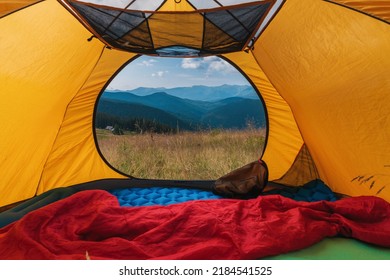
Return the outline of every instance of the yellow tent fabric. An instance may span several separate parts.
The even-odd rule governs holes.
[[[4,16],[24,8],[30,5],[32,5],[43,0],[21,0],[17,1],[13,0],[3,0],[0,6],[0,18]]]
[[[390,201],[390,27],[388,21],[390,7],[382,1],[348,1],[286,0],[250,50],[223,54],[225,58],[241,69],[258,89],[266,105],[269,132],[263,158],[270,168],[270,181],[282,178],[294,164],[303,146],[309,151],[320,178],[335,191],[347,195],[375,195]],[[19,10],[21,1],[8,0],[8,4],[18,10],[10,13],[0,3],[0,96],[1,100],[0,117],[2,125],[0,132],[0,206],[27,199],[51,189],[107,178],[126,178],[106,164],[98,152],[93,134],[93,116],[97,98],[114,74],[137,54],[108,48],[98,39],[88,40],[93,34],[57,0],[45,0]],[[174,0],[168,0],[160,9],[168,11],[194,9],[183,0],[179,8]],[[348,2],[355,2],[355,8],[346,7]]]
[[[389,143],[390,124],[388,114],[390,103],[389,89],[390,83],[390,25],[358,12],[323,1],[287,1],[280,12],[258,42],[253,54],[259,58],[259,63],[280,94],[290,106],[302,136],[315,162],[321,177],[334,191],[352,195],[378,195],[389,199],[390,168],[389,163],[390,148]]]
[[[366,0],[328,0],[337,3],[346,7],[360,11],[369,15],[385,21],[389,23],[390,23],[390,2],[386,0],[378,0],[374,1]]]

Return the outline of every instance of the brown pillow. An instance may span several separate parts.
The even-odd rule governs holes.
[[[267,166],[265,162],[261,160],[257,160],[235,170],[219,178],[214,184],[214,193],[223,196],[233,198],[253,198],[259,196],[267,184],[268,180],[268,170]]]

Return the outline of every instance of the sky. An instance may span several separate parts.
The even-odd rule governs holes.
[[[234,67],[226,61],[218,57],[214,56],[199,58],[171,58],[163,57],[141,56],[128,64],[111,82],[107,89],[130,90],[140,87],[163,87],[167,88],[184,87],[196,85],[217,86],[225,84],[236,85],[249,85],[249,83],[243,75]]]

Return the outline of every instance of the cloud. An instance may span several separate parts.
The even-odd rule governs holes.
[[[202,66],[202,61],[200,59],[194,58],[185,58],[181,60],[183,61],[182,62],[181,67],[185,69],[197,69]]]
[[[144,60],[138,63],[137,65],[141,66],[150,67],[154,65],[154,64],[158,61],[154,59],[150,59],[148,60]]]
[[[159,72],[152,73],[152,77],[160,77],[158,78],[164,77],[165,74],[169,72],[167,71],[157,71]]]
[[[234,67],[231,65],[226,61],[218,57],[214,56],[210,56],[201,59],[197,58],[184,58],[182,61],[181,67],[184,69],[206,69],[206,74],[209,74],[213,72],[230,73],[235,71]]]
[[[213,71],[228,73],[229,73],[235,70],[234,69],[229,63],[223,60],[218,60],[220,61],[213,61],[209,64],[208,71],[212,72]]]

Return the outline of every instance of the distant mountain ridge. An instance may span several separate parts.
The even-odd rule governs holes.
[[[265,122],[264,109],[261,102],[258,97],[254,98],[245,98],[231,94],[222,99],[217,99],[212,101],[196,100],[181,98],[171,95],[164,91],[159,91],[146,95],[137,95],[132,92],[126,91],[105,91],[101,97],[98,104],[98,112],[106,114],[104,115],[125,119],[141,118],[153,121],[157,121],[162,124],[173,128],[178,127],[183,130],[196,130],[208,128],[239,129],[245,128],[249,124],[255,127],[265,127]],[[143,94],[150,91],[143,88]]]
[[[223,99],[231,97],[239,97],[253,99],[258,99],[258,95],[252,86],[246,85],[225,85],[218,86],[207,86],[197,85],[190,87],[162,88],[164,87],[156,88],[141,87],[131,90],[106,90],[106,92],[129,92],[139,96],[145,96],[150,95],[157,92],[164,92],[172,96],[178,97],[183,99],[187,99],[203,101],[214,101]]]
[[[123,122],[127,120],[140,119],[145,119],[150,121],[157,122],[163,125],[173,128],[179,127],[184,130],[194,130],[194,126],[190,123],[182,120],[162,110],[141,104],[129,103],[119,101],[111,100],[104,100],[104,99],[99,102],[97,115],[101,114],[101,117],[103,114],[106,118],[119,120]],[[115,123],[105,123],[104,127],[99,127],[103,128],[107,125],[115,126]]]
[[[195,101],[183,99],[173,96],[169,95],[164,92],[157,92],[150,95],[144,96],[140,96],[133,94],[129,92],[105,92],[101,99],[102,100],[121,101],[121,102],[137,104],[147,106],[161,110],[175,115],[180,118],[188,121],[199,120],[203,114],[207,112],[208,109],[206,107],[210,105],[206,102],[200,101]]]

